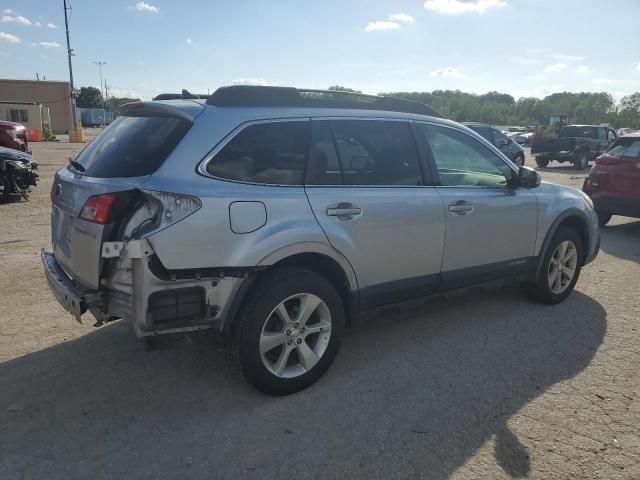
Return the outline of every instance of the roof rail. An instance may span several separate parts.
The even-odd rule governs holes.
[[[174,93],[163,93],[156,96],[151,100],[169,100],[190,99],[205,99],[209,98],[209,95],[201,94],[193,94],[184,88],[180,94]]]
[[[206,104],[221,107],[260,107],[264,106],[285,107],[308,107],[376,110],[411,113],[443,118],[441,114],[430,106],[419,102],[391,97],[371,95],[340,91],[327,90],[298,89],[291,87],[255,86],[238,85],[218,88],[214,93],[208,96]]]

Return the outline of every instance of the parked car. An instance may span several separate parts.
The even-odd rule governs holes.
[[[343,329],[355,314],[383,305],[510,276],[521,280],[526,294],[549,305],[563,301],[573,290],[582,266],[593,260],[599,249],[598,222],[589,197],[574,189],[541,182],[538,172],[527,167],[515,167],[494,144],[460,124],[445,120],[428,105],[399,99],[278,87],[233,86],[220,88],[206,99],[193,99],[187,94],[162,96],[173,100],[125,104],[119,117],[63,169],[56,172],[52,190],[52,252],[41,252],[49,287],[62,306],[79,319],[87,309],[102,323],[119,317],[131,320],[138,335],[148,339],[163,333],[211,329],[234,351],[249,382],[269,394],[288,394],[310,386],[327,370],[338,352]]]
[[[29,146],[27,135],[27,129],[22,125],[18,123],[6,121],[0,121],[0,147],[3,147],[17,150],[31,154],[31,150]]]
[[[27,196],[32,186],[36,186],[39,178],[38,165],[33,159],[31,155],[17,150],[4,147],[0,147],[0,202],[5,202],[13,195],[18,195]]]
[[[606,151],[611,143],[616,140],[617,136],[614,130],[605,126],[572,125],[561,128],[557,138],[537,138],[532,140],[531,153],[535,155],[536,163],[539,167],[547,167],[550,161],[555,160],[561,163],[570,162],[574,164],[575,168],[583,170],[587,168],[589,161]]]
[[[464,125],[475,131],[495,146],[516,165],[521,166],[525,164],[525,155],[524,150],[519,144],[496,128],[489,125],[478,123],[464,123]]]
[[[619,128],[616,133],[618,137],[619,137],[633,133],[637,132],[639,130],[632,128]]]
[[[589,195],[593,201],[599,220],[600,226],[605,226],[613,215],[619,215],[640,218],[640,132],[620,137],[607,152],[597,158],[588,176],[584,182],[583,191]]]

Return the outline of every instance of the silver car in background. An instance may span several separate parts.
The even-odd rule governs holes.
[[[342,331],[355,314],[383,305],[502,278],[517,277],[530,297],[551,304],[564,300],[573,290],[582,267],[596,257],[599,247],[598,222],[589,197],[574,189],[541,182],[537,171],[514,165],[493,145],[468,128],[444,119],[427,105],[392,98],[276,87],[233,86],[220,88],[205,100],[187,94],[162,96],[163,100],[127,104],[119,117],[56,176],[51,194],[53,250],[41,255],[52,293],[78,320],[88,310],[100,323],[121,318],[130,319],[138,335],[149,340],[159,334],[212,329],[233,349],[248,380],[261,391],[278,395],[296,392],[314,383],[328,368],[338,352]]]

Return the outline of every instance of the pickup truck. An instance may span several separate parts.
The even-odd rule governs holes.
[[[537,165],[544,168],[553,160],[560,162],[572,162],[577,169],[587,169],[589,161],[594,159],[608,149],[609,145],[618,138],[613,129],[605,126],[572,125],[561,128],[557,138],[537,138],[532,141],[531,152],[535,157]]]

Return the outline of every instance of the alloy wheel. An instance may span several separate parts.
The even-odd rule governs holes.
[[[559,294],[565,291],[571,283],[575,275],[576,271],[578,258],[576,245],[570,240],[565,240],[558,245],[550,259],[548,269],[548,284],[551,291],[555,294]]]
[[[271,312],[266,319],[259,340],[260,355],[264,366],[274,375],[281,378],[293,378],[304,374],[310,370],[320,361],[326,350],[330,340],[332,323],[330,310],[325,302],[317,296],[309,293],[301,293],[289,297],[278,304]]]

